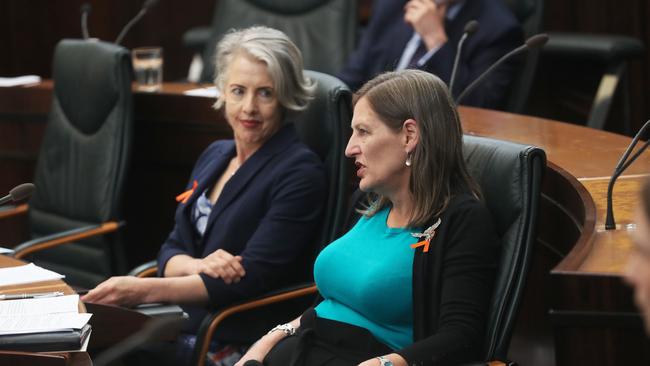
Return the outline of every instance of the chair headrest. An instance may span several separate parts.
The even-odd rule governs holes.
[[[291,0],[246,0],[251,4],[260,8],[276,13],[280,13],[286,15],[295,15],[307,12],[313,9],[321,6],[329,2],[331,0],[303,0],[299,1]]]
[[[98,41],[64,39],[58,44],[55,50],[53,70],[54,92],[63,112],[71,124],[81,132],[85,134],[92,134],[99,129],[114,106],[119,95],[118,87],[121,81],[115,79],[121,74],[115,71],[120,67],[124,67],[124,63],[130,64],[128,51],[114,44]]]
[[[347,118],[341,114],[347,114],[349,116],[351,92],[343,82],[332,76],[322,73],[314,71],[306,71],[304,74],[316,83],[316,87],[314,98],[305,111],[297,112],[289,117],[290,120],[295,122],[296,129],[301,140],[304,143],[314,151],[324,162],[330,150],[337,147],[330,146],[331,138],[332,134],[342,132],[334,129],[339,125],[333,121],[343,118]],[[343,123],[349,125],[349,120]]]

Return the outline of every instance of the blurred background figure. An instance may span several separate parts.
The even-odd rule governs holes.
[[[466,23],[476,19],[480,24],[477,32],[467,39],[460,60],[457,78],[454,89],[454,97],[499,58],[523,42],[523,33],[515,17],[501,0],[412,0],[408,1],[376,0],[373,4],[372,16],[358,46],[337,76],[355,90],[368,80],[385,71],[417,68],[434,74],[449,84],[458,42],[463,33]],[[507,91],[518,65],[515,61],[503,65],[479,88],[464,99],[464,104],[489,108],[499,108],[503,106]]]

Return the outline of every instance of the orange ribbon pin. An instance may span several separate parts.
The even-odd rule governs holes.
[[[423,246],[423,252],[428,252],[431,239],[435,236],[436,230],[441,223],[441,219],[439,218],[433,225],[428,228],[422,233],[411,233],[412,236],[419,239],[424,238],[424,239],[410,246],[414,249]]]
[[[180,194],[175,198],[177,202],[180,202],[184,204],[187,203],[188,199],[191,197],[198,185],[198,181],[194,180],[192,188]]]

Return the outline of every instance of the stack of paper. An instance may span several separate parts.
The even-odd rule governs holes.
[[[43,268],[31,263],[25,265],[13,267],[0,268],[0,286],[4,286],[24,284],[44,281],[62,279],[64,276],[55,272]]]
[[[26,76],[10,77],[0,77],[0,87],[11,87],[25,85],[30,85],[39,83],[42,79],[36,75],[24,75]]]
[[[53,297],[0,301],[0,349],[44,351],[81,350],[85,349],[90,332],[90,326],[87,324],[92,314],[78,312],[79,296],[75,295]]]

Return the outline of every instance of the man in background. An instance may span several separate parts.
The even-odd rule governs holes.
[[[370,20],[357,48],[337,76],[353,90],[357,89],[365,82],[381,72],[409,68],[417,68],[433,73],[449,84],[458,42],[463,33],[466,23],[473,19],[479,22],[478,31],[467,39],[463,48],[454,89],[454,97],[459,94],[495,61],[508,52],[522,44],[523,38],[521,26],[502,0],[412,0],[408,1],[386,0],[375,0]],[[518,62],[511,62],[503,65],[476,90],[463,100],[463,104],[489,108],[500,108],[504,105],[509,86],[518,67]]]

